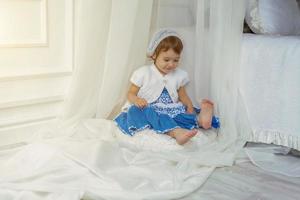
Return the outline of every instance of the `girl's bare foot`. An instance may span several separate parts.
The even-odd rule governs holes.
[[[199,124],[202,128],[207,129],[211,128],[212,119],[213,115],[213,103],[209,100],[205,99],[201,102],[200,106],[201,110],[199,115],[198,122]]]
[[[168,133],[171,137],[175,138],[177,143],[180,145],[182,145],[189,141],[189,140],[197,134],[197,130],[193,129],[194,130],[189,130],[178,128],[176,129],[175,129]]]

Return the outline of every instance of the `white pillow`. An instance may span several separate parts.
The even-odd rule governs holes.
[[[248,0],[248,3],[246,11],[246,16],[245,18],[247,23],[253,32],[259,34],[287,35],[300,35],[300,10],[298,4],[296,0]]]

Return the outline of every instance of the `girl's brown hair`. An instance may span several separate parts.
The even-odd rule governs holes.
[[[165,38],[159,43],[159,44],[155,50],[152,56],[150,57],[153,59],[158,56],[161,51],[169,51],[167,50],[172,49],[176,52],[174,53],[180,54],[182,52],[183,46],[182,42],[178,37],[174,36],[169,36]]]

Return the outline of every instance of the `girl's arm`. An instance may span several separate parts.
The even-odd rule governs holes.
[[[137,86],[133,84],[131,84],[129,90],[127,94],[127,98],[129,102],[134,104],[135,105],[140,108],[142,108],[148,105],[147,101],[144,99],[137,96],[138,92],[140,88],[140,87]]]
[[[178,91],[179,100],[187,107],[187,113],[193,113],[194,111],[193,105],[191,100],[187,94],[184,86],[181,86]]]

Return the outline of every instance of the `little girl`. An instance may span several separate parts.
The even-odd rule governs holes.
[[[198,118],[194,108],[192,102],[186,92],[185,86],[189,81],[187,73],[181,69],[177,68],[183,46],[180,36],[174,31],[169,29],[162,29],[154,34],[147,50],[148,56],[153,60],[153,64],[139,68],[133,74],[130,79],[131,83],[127,96],[128,100],[131,105],[127,106],[124,111],[114,119],[120,129],[126,134],[133,135],[137,132],[147,128],[152,129],[158,133],[166,134],[176,139],[177,143],[181,145],[188,141],[197,133],[196,128],[203,127],[205,130],[212,127],[219,128],[219,122],[217,118],[213,116],[213,102],[204,99],[201,103],[201,110]]]

